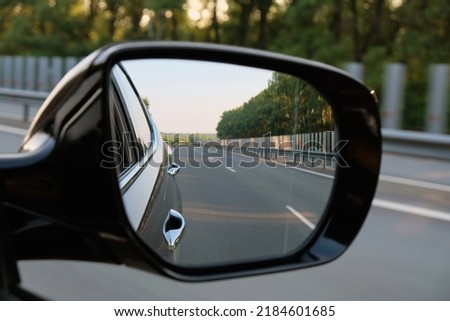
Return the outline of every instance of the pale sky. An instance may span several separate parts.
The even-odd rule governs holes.
[[[215,133],[217,125],[224,110],[233,109],[239,107],[266,88],[272,76],[272,71],[219,63],[176,59],[148,59],[146,60],[133,60],[124,62],[125,67],[142,97],[147,97],[150,103],[150,111],[154,118],[160,132],[183,133]]]

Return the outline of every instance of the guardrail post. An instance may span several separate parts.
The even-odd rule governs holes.
[[[3,64],[4,58],[3,56],[0,56],[0,87],[3,87],[4,85],[3,83],[5,78],[4,75],[4,68]]]
[[[25,62],[26,66],[25,67],[25,89],[28,90],[34,90],[37,88],[36,85],[36,58],[34,57],[26,57]]]
[[[403,64],[395,63],[386,66],[385,70],[384,81],[382,96],[382,127],[387,128],[398,129],[401,124],[401,114],[403,106],[403,102],[405,82],[406,68]]]
[[[27,103],[25,103],[23,107],[24,108],[23,111],[23,121],[27,123],[30,118],[29,104]]]
[[[38,82],[37,87],[38,91],[42,91],[46,92],[49,91],[48,76],[49,65],[48,61],[49,61],[47,57],[39,57],[38,62]]]
[[[23,89],[24,64],[24,60],[22,56],[16,56],[13,58],[14,62],[13,81],[13,88],[19,89]]]
[[[301,154],[296,152],[294,152],[294,164],[296,165],[300,163]]]
[[[427,103],[426,131],[434,133],[445,133],[446,129],[446,111],[448,104],[449,80],[449,65],[441,64],[436,64],[429,67],[429,79]]]
[[[55,87],[56,85],[62,77],[63,75],[63,59],[60,57],[52,57],[51,62],[52,67],[51,70],[51,89]]]
[[[354,62],[350,62],[350,63],[345,64],[343,69],[358,79],[362,81],[363,81],[364,77],[364,68],[363,64]]]
[[[73,57],[67,57],[65,63],[65,73],[66,73],[71,69],[77,64],[77,58]]]
[[[1,67],[2,75],[2,87],[7,88],[11,88],[12,86],[11,79],[12,81],[12,72],[13,58],[10,56],[3,56],[2,59],[2,69]]]

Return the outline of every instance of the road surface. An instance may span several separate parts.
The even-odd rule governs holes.
[[[207,266],[227,263],[247,262],[251,259],[273,258],[292,253],[311,235],[319,221],[329,198],[333,182],[331,175],[334,171],[327,171],[328,175],[317,175],[314,171],[289,168],[273,162],[254,161],[254,157],[250,157],[220,149],[212,148],[212,153],[208,148],[194,147],[180,147],[174,150],[175,161],[183,167],[176,178],[179,187],[183,205],[182,213],[186,221],[186,228],[182,238],[173,254],[178,264],[189,266]]]
[[[323,266],[302,270],[266,275],[203,283],[184,283],[122,266],[88,263],[53,261],[39,261],[19,262],[23,286],[50,299],[67,300],[450,300],[450,163],[441,161],[385,154],[383,158],[382,173],[374,203],[362,230],[348,251],[336,261]],[[20,133],[16,133],[0,128],[1,151],[11,151],[19,138],[11,139],[15,135],[20,137]]]

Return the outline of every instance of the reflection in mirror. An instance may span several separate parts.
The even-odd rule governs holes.
[[[113,68],[110,99],[115,111],[115,133],[117,140],[112,150],[116,152],[120,185],[130,223],[144,242],[167,262],[185,267],[204,267],[248,262],[281,257],[298,251],[312,235],[321,218],[330,196],[336,165],[334,123],[330,105],[319,92],[306,82],[290,75],[272,71],[219,63],[170,59],[124,61]]]

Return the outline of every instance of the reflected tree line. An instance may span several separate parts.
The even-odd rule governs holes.
[[[216,129],[218,138],[222,139],[258,137],[270,135],[287,135],[305,133],[330,131],[334,130],[334,125],[331,107],[327,101],[309,84],[295,77],[281,73],[273,73],[272,78],[269,82],[268,87],[239,107],[223,113]]]

